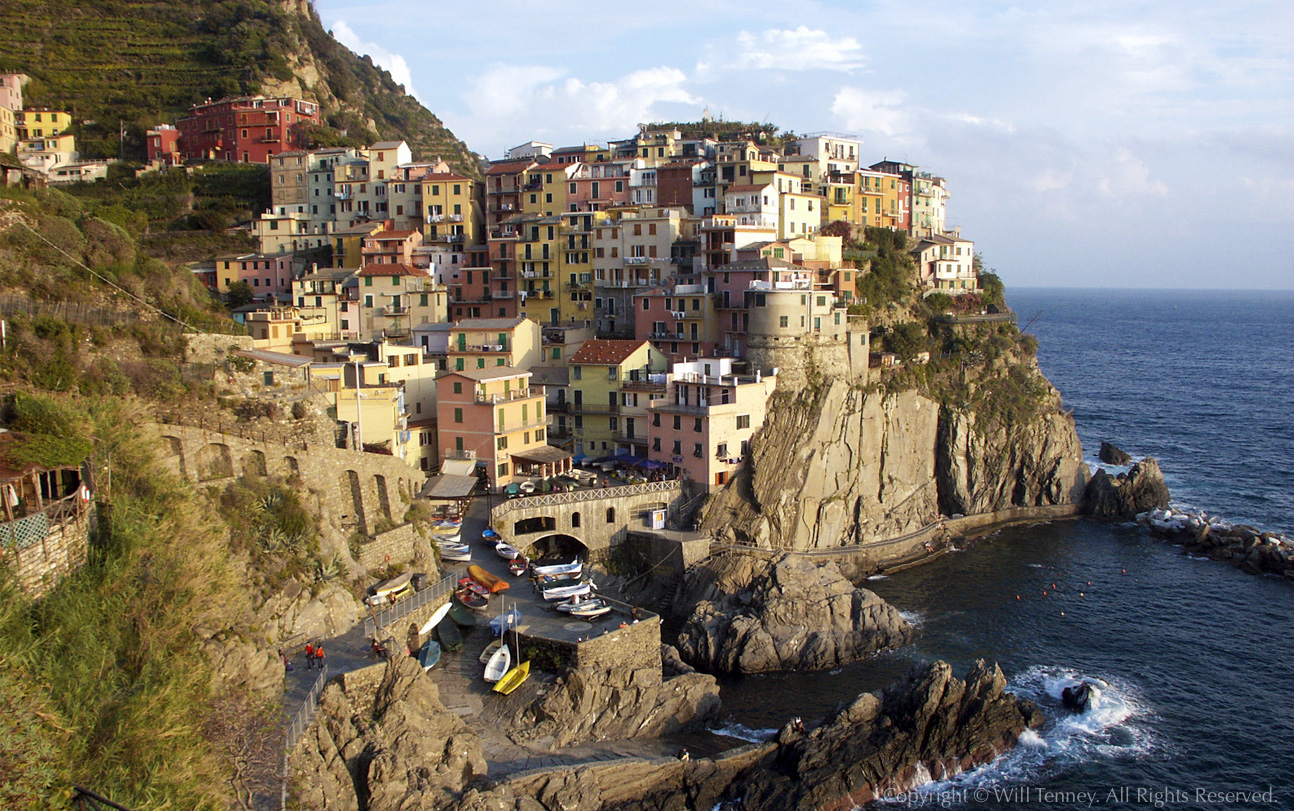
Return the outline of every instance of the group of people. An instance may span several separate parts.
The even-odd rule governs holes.
[[[325,653],[322,644],[318,643],[307,642],[305,646],[305,653],[307,664],[307,669],[310,670],[317,668],[323,670],[325,666]]]

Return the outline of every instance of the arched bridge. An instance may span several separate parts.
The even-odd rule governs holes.
[[[652,513],[665,509],[668,519],[684,504],[684,493],[678,481],[664,481],[568,492],[539,494],[514,498],[497,505],[491,510],[491,523],[509,543],[523,550],[537,543],[565,549],[573,539],[588,552],[604,552],[624,541],[630,529],[648,529]]]

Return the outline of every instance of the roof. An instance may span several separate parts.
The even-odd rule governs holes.
[[[331,232],[331,236],[366,235],[382,229],[382,224],[379,220],[378,222],[363,223],[336,229]]]
[[[296,281],[323,279],[335,281],[342,280],[350,276],[356,272],[355,268],[319,268],[301,276]]]
[[[440,475],[450,475],[465,476],[474,474],[477,462],[473,459],[446,459],[441,462]]]
[[[419,493],[420,497],[435,499],[459,499],[469,497],[479,480],[474,476],[466,475],[443,474],[429,478]]]
[[[263,350],[253,349],[236,351],[235,354],[244,357],[263,362],[300,368],[312,364],[312,359],[292,354]]]
[[[523,317],[513,318],[466,318],[454,323],[451,328],[466,330],[501,330],[512,329],[522,324],[527,319]]]
[[[419,233],[413,230],[382,230],[372,235],[372,239],[383,240],[399,240],[408,239],[412,234]]]
[[[372,144],[368,149],[395,149],[406,143],[403,141],[383,141]]]
[[[357,276],[430,276],[429,272],[425,269],[418,268],[402,263],[374,263],[363,267],[358,271]]]
[[[421,176],[420,179],[424,181],[441,181],[458,180],[467,182],[472,179],[452,172],[446,173],[433,172]]]
[[[579,364],[619,364],[623,362],[641,347],[649,343],[643,340],[625,340],[591,339],[584,342],[576,353],[570,358],[570,363]]]
[[[478,382],[522,376],[529,376],[531,372],[506,365],[479,369],[450,370],[448,374],[460,375]]]
[[[532,383],[539,385],[563,387],[569,385],[569,367],[563,366],[557,367],[535,366],[530,369],[532,376]]]
[[[572,458],[572,453],[553,446],[546,445],[510,453],[512,459],[542,464],[552,463]]]
[[[492,163],[486,170],[486,175],[495,174],[504,174],[523,171],[536,162],[528,158],[508,161],[500,161]]]
[[[726,193],[756,191],[763,190],[772,184],[765,183],[767,184],[756,184],[734,185],[727,187]]]

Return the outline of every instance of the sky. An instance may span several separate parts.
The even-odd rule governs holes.
[[[946,178],[949,217],[1009,286],[1294,289],[1294,4],[1286,0],[1117,0],[1040,0],[1016,4],[971,0],[957,2],[700,0],[681,5],[569,0],[549,5],[500,0],[473,3],[396,0],[314,0],[321,19],[340,42],[384,67],[473,150],[493,159],[531,139],[563,146],[631,137],[640,122],[715,119],[768,122],[800,134],[826,131],[859,136],[865,162],[900,159]]]

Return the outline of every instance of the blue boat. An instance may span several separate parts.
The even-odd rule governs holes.
[[[439,643],[433,640],[429,640],[421,649],[418,655],[418,659],[425,671],[429,670],[437,664],[441,657],[441,647]]]
[[[514,606],[498,616],[490,620],[489,624],[491,631],[494,636],[499,636],[506,630],[514,629],[519,623],[522,617],[519,608]]]

